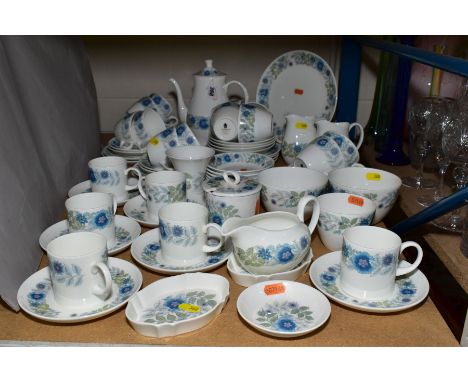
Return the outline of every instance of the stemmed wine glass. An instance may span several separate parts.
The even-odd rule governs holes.
[[[440,135],[448,115],[448,110],[446,100],[441,97],[426,97],[414,104],[409,113],[408,122],[410,129],[410,136],[414,144],[419,160],[419,164],[417,174],[412,177],[403,177],[403,185],[414,188],[433,188],[437,185],[434,180],[425,178],[423,174],[424,166],[424,162],[432,146],[440,141]]]
[[[457,191],[467,186],[468,182],[468,108],[464,107],[460,107],[454,119],[446,126],[442,140],[442,145],[449,156],[450,160],[455,166],[453,173],[453,177],[456,183]],[[437,227],[454,232],[461,232],[463,227],[463,217],[458,210],[446,217],[439,218],[432,223]]]

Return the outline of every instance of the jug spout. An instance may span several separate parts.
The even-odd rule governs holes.
[[[179,85],[175,79],[172,78],[168,80],[175,86],[177,101],[179,119],[182,123],[186,123],[188,110],[184,102],[182,92]]]

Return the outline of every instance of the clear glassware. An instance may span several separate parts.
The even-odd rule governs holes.
[[[403,177],[403,185],[410,187],[419,189],[424,188],[434,188],[437,184],[435,180],[424,178],[424,162],[432,147],[439,145],[441,135],[449,118],[450,111],[447,100],[442,97],[426,97],[414,104],[409,112],[408,121],[410,129],[410,136],[418,155],[419,163],[417,174],[411,177]]]

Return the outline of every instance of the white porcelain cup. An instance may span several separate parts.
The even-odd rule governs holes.
[[[136,168],[127,168],[127,162],[125,158],[117,156],[109,156],[91,159],[88,163],[88,175],[91,182],[91,188],[93,192],[101,192],[114,194],[118,203],[127,199],[127,191],[136,189],[143,178],[141,172]],[[138,184],[132,185],[133,186],[127,185],[127,174],[131,171],[135,172],[138,176]]]
[[[104,235],[107,241],[107,248],[110,249],[114,247],[116,242],[115,229],[115,214],[117,207],[116,200],[112,194],[95,192],[76,194],[65,201],[65,205],[67,213],[68,228],[70,233],[81,231],[96,232]]]
[[[244,143],[264,140],[273,136],[273,126],[272,128],[273,115],[261,104],[251,102],[249,103],[241,104],[239,108],[238,138],[238,142]]]
[[[205,205],[205,201],[204,192],[202,188],[202,182],[205,176],[206,169],[211,159],[215,154],[214,148],[202,146],[178,146],[170,149],[166,151],[166,155],[172,163],[175,169],[186,174],[187,178],[187,199],[189,202],[193,202]]]
[[[78,232],[63,235],[53,240],[47,245],[48,265],[54,297],[57,303],[66,307],[80,307],[87,306],[92,307],[99,304],[108,299],[112,291],[112,278],[107,263],[107,257],[106,240],[104,236],[94,232]]]
[[[150,139],[166,129],[165,122],[157,111],[151,108],[147,108],[142,111],[138,111],[134,113],[134,115],[130,132],[133,144],[140,148],[144,148],[148,143]]]
[[[143,97],[128,109],[127,113],[133,113],[138,111],[142,111],[148,108],[151,108],[158,112],[166,123],[173,123],[173,121],[177,122],[177,118],[172,116],[171,117],[172,110],[172,106],[163,96],[153,93],[148,96]]]
[[[133,121],[134,113],[127,113],[122,119],[118,121],[114,127],[114,133],[115,137],[119,140],[121,148],[131,149],[133,147],[133,143],[131,133],[131,129]]]
[[[222,239],[217,245],[213,246],[207,245],[208,214],[209,213],[207,208],[196,203],[182,202],[178,202],[162,207],[159,211],[159,221],[160,239],[162,255],[168,263],[184,265],[187,266],[196,264],[204,260],[207,253],[218,251],[223,245]]]
[[[364,299],[380,299],[387,298],[393,294],[395,286],[395,278],[409,273],[415,270],[422,260],[423,252],[419,244],[412,241],[402,242],[400,237],[391,231],[383,228],[372,226],[358,226],[346,229],[343,234],[343,243],[340,270],[340,286],[347,294]],[[418,252],[415,262],[407,267],[399,266],[399,255],[406,247],[415,247]]]
[[[339,147],[342,153],[345,163],[345,167],[351,166],[358,162],[360,157],[359,154],[359,148],[345,135],[339,134],[332,131],[328,131],[321,136],[328,137],[332,138]]]
[[[308,168],[319,171],[327,175],[331,171],[345,166],[343,155],[339,147],[332,138],[325,136],[319,136],[313,140],[310,144],[303,149],[295,159],[293,163],[294,167],[299,167]]]
[[[238,134],[239,120],[239,112],[240,104],[233,102],[226,102],[213,109],[210,120],[210,125],[212,134],[218,139],[222,141],[237,141]]]
[[[351,130],[356,127],[357,133],[358,140],[355,144],[359,149],[362,144],[364,137],[364,130],[363,126],[356,122],[355,123],[343,122],[332,122],[325,120],[321,120],[316,122],[317,128],[317,135],[322,135],[328,131],[331,131],[345,136],[349,138]]]
[[[177,171],[159,171],[148,174],[145,178],[145,184],[144,189],[139,183],[139,190],[141,195],[146,201],[148,212],[152,220],[157,220],[159,210],[165,205],[177,202],[186,202],[186,176],[184,173]]]
[[[322,242],[329,250],[334,251],[341,250],[343,242],[343,233],[346,229],[354,226],[371,224],[375,213],[376,207],[375,203],[370,199],[360,196],[347,193],[329,193],[318,196],[318,200],[320,205],[320,214],[318,224],[319,235]]]

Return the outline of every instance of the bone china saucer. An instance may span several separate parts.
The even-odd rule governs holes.
[[[113,255],[118,253],[129,247],[134,240],[140,235],[141,231],[139,224],[132,219],[121,215],[115,215],[115,224],[116,242],[115,246],[108,251],[108,255]],[[42,249],[46,252],[47,245],[54,239],[68,233],[68,224],[67,220],[63,220],[45,229],[39,239],[39,243]]]
[[[141,225],[153,228],[159,226],[159,217],[153,220],[149,215],[145,199],[140,195],[138,195],[128,201],[125,204],[123,208],[124,213],[129,217],[137,221]]]
[[[205,272],[215,268],[226,262],[230,254],[232,253],[231,246],[222,251],[206,254],[205,258],[202,262],[188,266],[184,266],[168,263],[161,254],[159,227],[154,229],[146,232],[137,239],[131,246],[131,254],[134,260],[141,265],[153,271],[164,274],[174,275],[192,272]]]
[[[50,279],[48,266],[42,269],[32,275],[26,280],[22,284],[18,291],[17,298],[20,307],[28,314],[41,320],[62,323],[72,323],[86,321],[107,315],[124,305],[140,288],[142,284],[142,275],[139,269],[130,262],[116,258],[109,258],[108,263],[113,282],[111,297],[97,306],[87,306],[79,308],[66,307],[59,304],[55,301]]]
[[[370,300],[360,299],[349,295],[340,288],[340,267],[341,251],[336,251],[324,255],[313,262],[310,268],[309,275],[311,280],[316,287],[328,297],[338,303],[357,310],[378,313],[385,313],[401,311],[408,309],[418,304],[425,299],[429,292],[429,284],[427,279],[421,271],[417,270],[412,274],[399,277],[396,282],[394,291],[392,296],[386,299],[378,300]],[[401,261],[405,265],[411,265],[405,261]]]
[[[91,187],[91,183],[88,179],[72,187],[68,192],[68,197],[70,197],[83,193],[91,192],[92,191]],[[136,190],[132,190],[127,192],[127,196],[123,198],[117,200],[117,205],[120,206],[124,205],[128,200],[140,194],[137,188]],[[138,179],[135,178],[128,178],[128,185],[135,185]]]

